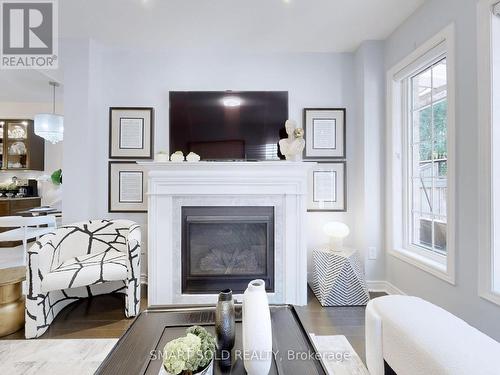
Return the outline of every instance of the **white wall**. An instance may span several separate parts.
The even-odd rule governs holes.
[[[31,178],[36,179],[43,175],[49,175],[54,171],[62,167],[63,149],[63,141],[54,145],[49,142],[45,142],[45,171],[18,171],[12,172],[2,171],[0,177],[0,182],[4,182],[11,179],[14,175],[20,178]],[[36,113],[50,112],[52,108],[52,102],[0,102],[0,119],[33,119]],[[52,182],[48,181],[43,183],[39,182],[39,193],[42,198],[42,204],[48,204],[52,203],[52,198],[58,194],[54,191],[61,189],[61,186],[55,186]],[[63,106],[60,102],[56,104],[57,112],[63,114]]]
[[[388,281],[408,294],[420,296],[445,308],[496,339],[500,340],[500,307],[478,297],[478,278],[479,214],[478,209],[479,201],[478,170],[480,165],[478,143],[477,107],[476,98],[477,93],[476,40],[476,0],[431,0],[426,3],[388,38],[385,52],[386,68],[390,68],[413,50],[417,46],[452,22],[455,22],[456,34],[456,147],[457,151],[456,202],[456,248],[457,260],[456,285],[451,285],[419,269],[389,255],[387,259],[386,273]]]
[[[356,142],[358,143],[355,149],[356,153],[353,157],[356,161],[356,168],[351,172],[356,174],[355,180],[356,184],[351,187],[351,193],[355,198],[353,210],[356,220],[357,242],[356,247],[364,250],[366,272],[371,281],[385,281],[385,264],[383,246],[384,220],[383,214],[384,200],[384,173],[385,169],[383,156],[384,148],[385,89],[384,70],[384,43],[380,41],[365,41],[355,53],[356,85],[356,105],[358,116],[356,123],[358,129]],[[376,259],[369,259],[367,250],[373,246],[376,250]]]
[[[348,213],[309,213],[307,226],[309,249],[321,247],[328,242],[322,231],[322,225],[329,220],[342,220],[352,228],[352,235],[346,239],[346,244],[356,247],[372,244],[381,248],[381,231],[375,239],[371,233],[369,241],[364,239],[367,223],[363,213],[354,214],[355,209],[364,211],[366,207],[357,205],[359,198],[353,189],[359,187],[365,192],[365,175],[357,173],[365,163],[362,143],[365,123],[358,123],[355,62],[355,54],[271,54],[171,53],[164,51],[148,52],[105,48],[93,42],[73,41],[63,42],[63,60],[65,72],[66,148],[64,163],[66,172],[65,178],[66,194],[64,201],[65,220],[70,221],[92,217],[127,217],[146,226],[146,214],[111,214],[107,212],[108,111],[110,106],[151,106],[155,108],[155,151],[168,150],[169,141],[168,120],[168,94],[172,90],[285,90],[289,92],[289,116],[302,123],[302,110],[306,107],[347,107],[347,139]],[[367,267],[368,279],[380,279],[384,264],[382,256]],[[367,87],[366,96],[372,95],[371,89]],[[376,181],[369,181],[368,185],[380,183]],[[372,122],[366,120],[366,127]],[[70,195],[79,199],[69,199]],[[365,249],[359,248],[364,255]]]

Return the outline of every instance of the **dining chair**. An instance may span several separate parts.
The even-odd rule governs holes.
[[[56,229],[56,217],[51,215],[45,216],[28,217],[18,216],[8,216],[0,217],[0,228],[9,228],[0,234],[0,242],[22,241],[24,255],[24,264],[27,264],[26,260],[28,247],[28,240],[35,238],[37,239],[43,235],[52,232]]]

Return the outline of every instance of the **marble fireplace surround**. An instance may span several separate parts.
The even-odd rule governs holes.
[[[275,292],[268,294],[270,303],[284,303],[302,305],[307,303],[307,254],[305,224],[307,185],[308,170],[312,167],[312,163],[284,162],[227,162],[165,163],[153,162],[141,163],[148,171],[148,305],[189,304],[214,304],[217,300],[217,294],[181,294],[181,207],[186,206],[272,206],[275,210]],[[241,300],[241,295],[235,295],[236,299]]]

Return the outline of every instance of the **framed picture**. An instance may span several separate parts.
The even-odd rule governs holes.
[[[325,163],[319,163],[310,171],[308,193],[308,211],[347,211],[347,203],[346,166],[346,162],[341,162]]]
[[[306,143],[304,151],[304,159],[333,159],[337,158],[344,159],[346,155],[346,112],[345,108],[340,108],[336,109],[330,108],[304,108],[304,136]]]
[[[108,212],[147,212],[147,200],[145,196],[147,185],[147,177],[144,168],[135,162],[123,161],[110,161],[108,169]]]
[[[154,123],[153,108],[133,108],[111,107],[109,115],[109,125],[110,129],[109,142],[109,158],[119,159],[123,158],[142,159],[149,159],[153,158],[153,145]]]

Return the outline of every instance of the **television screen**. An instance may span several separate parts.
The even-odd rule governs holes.
[[[278,91],[253,91],[237,92],[233,91],[217,92],[203,92],[199,91],[179,92],[170,92],[170,152],[181,150],[186,155],[190,152],[195,152],[204,160],[278,160],[282,157],[278,149],[279,140],[286,137],[284,124],[288,117],[288,92]]]

